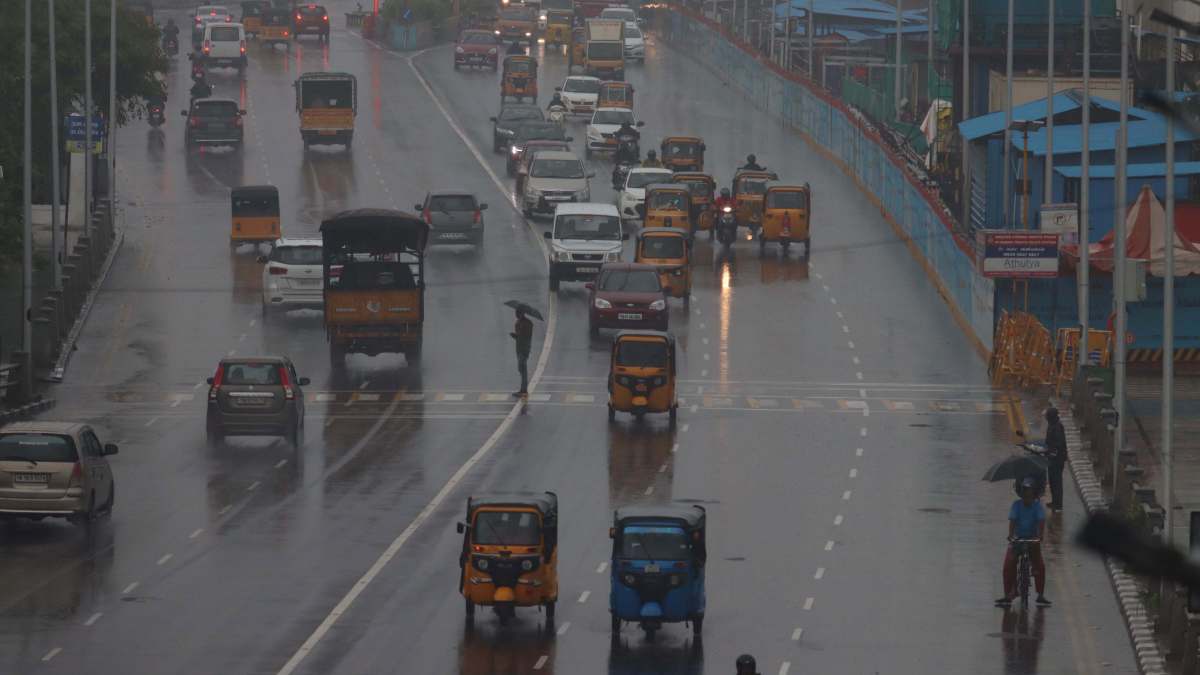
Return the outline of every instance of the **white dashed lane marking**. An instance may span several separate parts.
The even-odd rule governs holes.
[[[122,590],[122,595],[127,595],[131,593],[139,586],[139,582],[136,581],[131,583]]]
[[[825,547],[825,551],[832,551],[834,547],[835,542],[832,540],[828,540],[826,543]]]
[[[852,493],[850,490],[847,490],[843,492],[842,499],[845,501],[849,501],[851,497]]]
[[[542,655],[537,660],[534,665],[534,670],[541,670],[545,665],[548,660],[548,655]]]
[[[89,627],[93,625],[103,616],[103,612],[96,612],[90,617],[85,621],[83,625]]]
[[[602,561],[598,566],[596,572],[599,573],[604,573],[607,569],[608,565],[608,561]]]
[[[805,611],[809,611],[812,609],[814,602],[814,597],[807,597],[804,602],[803,608]]]
[[[844,521],[844,517],[840,514],[839,514],[835,516],[834,521],[834,525],[836,526],[840,526]]]
[[[156,565],[160,566],[164,565],[168,562],[173,558],[173,554],[169,553],[162,556],[156,563]]]
[[[799,642],[803,634],[803,628],[796,628],[792,634],[792,641]]]
[[[51,660],[60,653],[62,652],[62,647],[55,647],[45,654],[41,659],[43,662],[47,662]]]
[[[190,539],[194,539],[201,535],[205,530],[202,528],[198,528],[191,533],[188,538]]]
[[[581,604],[586,603],[586,602],[590,596],[590,590],[584,590],[580,595],[578,601]]]
[[[814,579],[818,580],[822,579],[825,573],[825,567],[818,567],[814,575]]]
[[[565,622],[557,629],[557,635],[561,636],[565,634],[568,630],[571,624],[570,622]]]

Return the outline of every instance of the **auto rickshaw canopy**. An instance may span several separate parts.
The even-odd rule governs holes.
[[[791,184],[772,182],[767,184],[765,195],[764,208],[802,209],[807,210],[810,206],[811,189],[808,183],[800,184]]]
[[[631,506],[623,507],[614,511],[614,524],[618,532],[627,525],[657,522],[665,522],[677,525],[689,533],[695,533],[700,536],[694,538],[703,544],[706,527],[706,512],[703,506],[697,505],[683,505],[668,504],[653,506]]]
[[[688,158],[702,158],[706,147],[702,138],[687,136],[669,136],[662,139],[660,146],[662,159],[677,157]]]
[[[716,180],[709,174],[698,172],[676,172],[672,177],[672,182],[687,185],[692,194],[693,201],[700,197],[710,202],[716,189]]]
[[[276,7],[265,8],[261,13],[261,21],[264,26],[284,26],[286,27],[291,25],[291,13],[289,10]]]
[[[645,206],[647,211],[660,209],[671,208],[675,210],[687,211],[690,205],[691,191],[688,186],[678,183],[653,183],[645,187]]]
[[[260,17],[270,6],[266,0],[248,0],[241,3],[242,15],[243,22],[246,17]]]
[[[231,209],[234,216],[278,216],[280,212],[278,189],[272,185],[251,185],[234,187],[230,190]]]
[[[542,515],[544,528],[551,528],[557,525],[558,502],[556,493],[548,491],[544,492],[520,491],[522,492],[507,492],[487,493],[468,497],[467,504],[467,516],[469,520],[480,507],[501,508],[506,507],[519,508],[534,508]]]
[[[397,210],[367,208],[343,211],[322,221],[320,228],[327,259],[338,251],[347,251],[377,253],[405,252],[423,253],[428,239],[429,226],[423,219],[415,215]]]
[[[597,107],[623,107],[632,109],[634,102],[634,89],[632,85],[626,82],[614,81],[602,81],[598,93]]]
[[[504,75],[520,73],[524,73],[536,75],[537,71],[537,61],[533,57],[526,55],[510,55],[505,57],[503,64]]]
[[[749,192],[755,194],[761,194],[765,193],[766,187],[769,182],[778,180],[778,176],[774,172],[765,171],[739,170],[735,175],[733,180],[732,189],[734,195]],[[747,189],[740,189],[754,184],[755,189],[751,190]]]
[[[620,362],[624,346],[634,343],[665,345],[666,361],[665,366],[669,368],[669,372],[674,376],[676,368],[676,341],[674,335],[666,332],[646,330],[621,330],[614,335],[611,353],[613,364],[628,366],[633,364]],[[648,367],[644,365],[640,367]]]

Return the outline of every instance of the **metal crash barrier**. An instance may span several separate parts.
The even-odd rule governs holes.
[[[1078,362],[1080,329],[1059,329],[1053,339],[1049,330],[1031,313],[1003,311],[1000,317],[993,340],[994,346],[989,363],[989,375],[996,386],[1018,386],[1026,388],[1054,386],[1057,394],[1064,384],[1073,380]],[[1091,329],[1088,336],[1087,351],[1088,363],[1105,366],[1110,363],[1112,348],[1112,332]]]

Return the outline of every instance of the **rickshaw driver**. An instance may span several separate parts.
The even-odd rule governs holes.
[[[750,153],[747,157],[747,163],[740,168],[744,170],[757,171],[766,171],[766,168],[758,164],[756,160],[756,156]]]
[[[657,157],[657,153],[653,150],[649,150],[647,153],[646,158],[641,165],[644,168],[662,168],[663,166],[662,162]]]
[[[506,55],[525,55],[525,48],[521,47],[519,42],[513,41],[509,46],[506,51]]]

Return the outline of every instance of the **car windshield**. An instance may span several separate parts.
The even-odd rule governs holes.
[[[501,19],[513,21],[533,21],[534,15],[532,8],[520,7],[511,7],[500,10],[499,15]]]
[[[263,386],[280,385],[279,373],[281,366],[273,363],[226,362],[224,366],[224,371],[221,385],[256,385]]]
[[[463,211],[476,211],[476,201],[474,197],[470,195],[437,195],[429,199],[428,207],[431,211],[440,212]]]
[[[533,62],[523,59],[506,61],[504,66],[506,74],[526,74],[530,73],[533,67]]]
[[[587,78],[568,78],[564,84],[563,91],[573,93],[589,93],[593,94],[598,92],[600,87],[600,81],[595,79]]]
[[[289,265],[322,265],[322,247],[314,246],[283,246],[273,249],[270,257],[271,261]]]
[[[473,44],[492,45],[496,44],[495,36],[491,34],[479,32],[473,33],[464,33],[461,40],[461,44]]]
[[[802,191],[796,190],[773,190],[766,195],[766,207],[771,208],[794,209],[807,209],[807,194]]]
[[[634,118],[632,111],[624,110],[602,110],[594,112],[592,123],[598,125],[619,125],[627,121],[633,124]]]
[[[699,145],[692,142],[669,142],[666,146],[664,154],[672,156],[683,157],[691,157],[699,154]]]
[[[619,342],[617,349],[616,361],[617,365],[629,367],[663,367],[667,365],[669,352],[668,345],[665,341],[658,340],[652,341],[625,339]]]
[[[483,511],[476,514],[472,535],[473,544],[480,545],[537,546],[540,542],[540,527],[538,515],[531,511]]]
[[[661,292],[661,286],[657,272],[649,269],[610,269],[605,272],[599,282],[598,287],[601,291],[622,292],[633,292],[656,293]]]
[[[306,16],[325,16],[325,8],[321,6],[302,6],[298,9],[300,13]]]
[[[550,139],[552,140],[564,138],[564,132],[562,128],[555,124],[525,124],[520,126],[517,130],[517,137],[522,140],[539,139]]]
[[[661,172],[631,172],[627,178],[627,188],[643,188],[651,183],[663,181],[665,174]]]
[[[73,439],[66,435],[31,433],[13,433],[0,435],[0,461],[10,461],[31,460],[35,462],[75,462],[78,458]]]
[[[226,41],[231,41],[235,42],[241,39],[241,35],[240,31],[237,27],[223,26],[212,26],[209,30],[211,40],[215,42]]]
[[[627,23],[624,30],[624,36],[626,39],[631,38],[640,39],[643,37],[639,28],[634,23]]]
[[[575,239],[620,241],[621,237],[620,219],[616,216],[584,214],[557,215],[554,227],[554,237],[558,239]]]
[[[621,533],[621,556],[626,559],[659,561],[660,560],[686,560],[690,558],[690,546],[686,532],[681,527],[643,526],[626,526]]]
[[[530,177],[535,178],[578,179],[585,177],[582,163],[576,159],[536,159],[531,165],[529,173]]]
[[[685,194],[680,192],[660,191],[656,191],[648,199],[648,207],[652,209],[673,210],[682,210],[686,208],[685,201]]]
[[[193,110],[193,114],[201,117],[226,118],[232,117],[238,114],[238,109],[237,104],[232,101],[213,101],[200,101],[195,104]]]
[[[503,121],[534,120],[540,120],[544,119],[542,112],[539,108],[527,107],[507,107],[501,110],[498,120]]]
[[[643,256],[649,258],[683,258],[686,245],[682,237],[666,236],[652,236],[643,238],[641,247]]]

